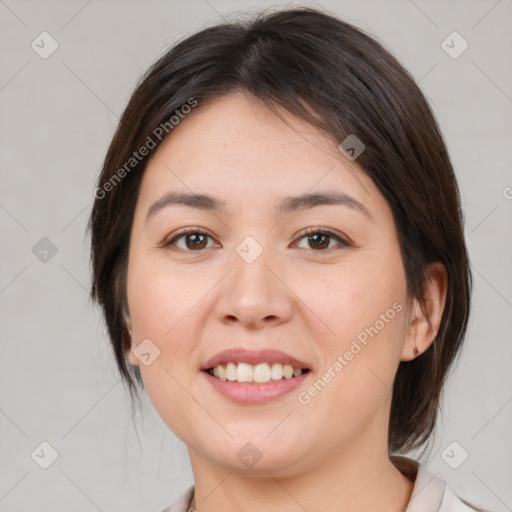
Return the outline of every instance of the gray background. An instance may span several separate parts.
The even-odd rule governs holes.
[[[173,43],[192,32],[239,12],[284,4],[235,0],[37,2],[0,0],[1,40],[0,80],[1,150],[0,228],[1,232],[0,299],[1,323],[0,390],[0,511],[68,511],[87,512],[95,510],[156,511],[169,504],[193,482],[186,446],[169,431],[146,398],[143,416],[131,419],[127,393],[120,382],[100,315],[89,302],[89,239],[83,235],[93,199],[94,184],[117,121],[140,74]],[[299,5],[321,5],[374,35],[397,56],[419,82],[439,120],[457,172],[466,218],[466,236],[475,279],[474,307],[463,355],[446,388],[443,414],[427,467],[447,481],[460,495],[494,511],[512,510],[512,372],[511,320],[512,316],[512,212],[511,133],[512,129],[511,0],[453,1],[402,0],[398,1],[329,1]],[[458,31],[470,46],[459,58],[450,57],[440,44],[452,31]],[[60,46],[45,60],[30,45],[46,30]],[[49,450],[37,448],[45,440],[59,453],[56,461],[46,470],[37,465],[49,460]],[[455,470],[442,457],[443,452],[458,461],[466,450],[470,457]],[[448,39],[453,51],[461,48],[461,41]],[[58,251],[45,253],[49,243],[46,236]]]

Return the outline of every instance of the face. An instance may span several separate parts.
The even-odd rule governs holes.
[[[254,468],[284,475],[307,469],[341,453],[360,456],[378,446],[387,448],[387,427],[393,378],[403,356],[408,323],[406,283],[392,210],[371,180],[330,141],[313,127],[283,112],[286,123],[248,94],[234,93],[195,108],[174,130],[151,158],[142,180],[131,233],[127,281],[129,324],[132,330],[132,347],[145,347],[129,353],[130,362],[139,366],[148,396],[167,426],[188,445],[190,452],[210,463],[240,471],[251,470],[244,455],[261,456]],[[252,352],[275,349],[302,362],[303,375],[259,384],[224,381],[200,369],[220,351],[240,348]],[[169,193],[209,195],[215,202],[203,202],[201,207],[177,202],[151,207]],[[292,201],[286,198],[307,195],[338,194],[340,201]],[[277,357],[266,354],[270,370]],[[262,376],[267,370],[263,364],[258,370]]]

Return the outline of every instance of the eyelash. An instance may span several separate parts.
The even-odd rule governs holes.
[[[178,232],[168,241],[163,242],[159,247],[171,250],[175,250],[187,252],[200,252],[205,249],[196,250],[198,251],[170,247],[173,245],[180,239],[187,235],[197,234],[204,235],[212,239],[214,239],[208,233],[203,231],[199,228],[189,227]],[[311,228],[308,228],[300,234],[298,240],[300,240],[308,236],[315,234],[326,235],[337,240],[339,243],[340,248],[345,247],[349,247],[351,244],[347,241],[332,231],[326,228],[320,228],[315,227]],[[335,248],[331,247],[331,248],[316,250],[318,249],[306,249],[317,253],[330,251]]]

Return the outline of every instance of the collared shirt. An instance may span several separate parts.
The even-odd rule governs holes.
[[[417,471],[412,494],[405,512],[473,512],[481,510],[473,507],[458,497],[448,485],[443,480],[429,472],[423,464],[416,463]],[[161,511],[163,512],[188,512],[193,496],[195,486],[193,485],[170,506]]]

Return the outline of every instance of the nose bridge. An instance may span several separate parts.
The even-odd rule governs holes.
[[[277,276],[279,265],[268,243],[266,248],[253,236],[249,235],[237,245],[229,265],[233,268],[228,280],[222,289],[222,295],[218,303],[219,315],[224,319],[228,318],[232,320],[237,319],[242,323],[254,327],[263,322],[267,323],[271,320],[276,322],[283,321],[289,317],[292,309],[290,293]]]
[[[247,304],[268,303],[272,294],[271,292],[278,293],[276,289],[275,277],[269,269],[273,261],[275,266],[276,262],[268,243],[263,246],[254,236],[249,235],[236,246],[232,260],[235,268],[233,277],[234,285],[233,291],[240,301]]]

